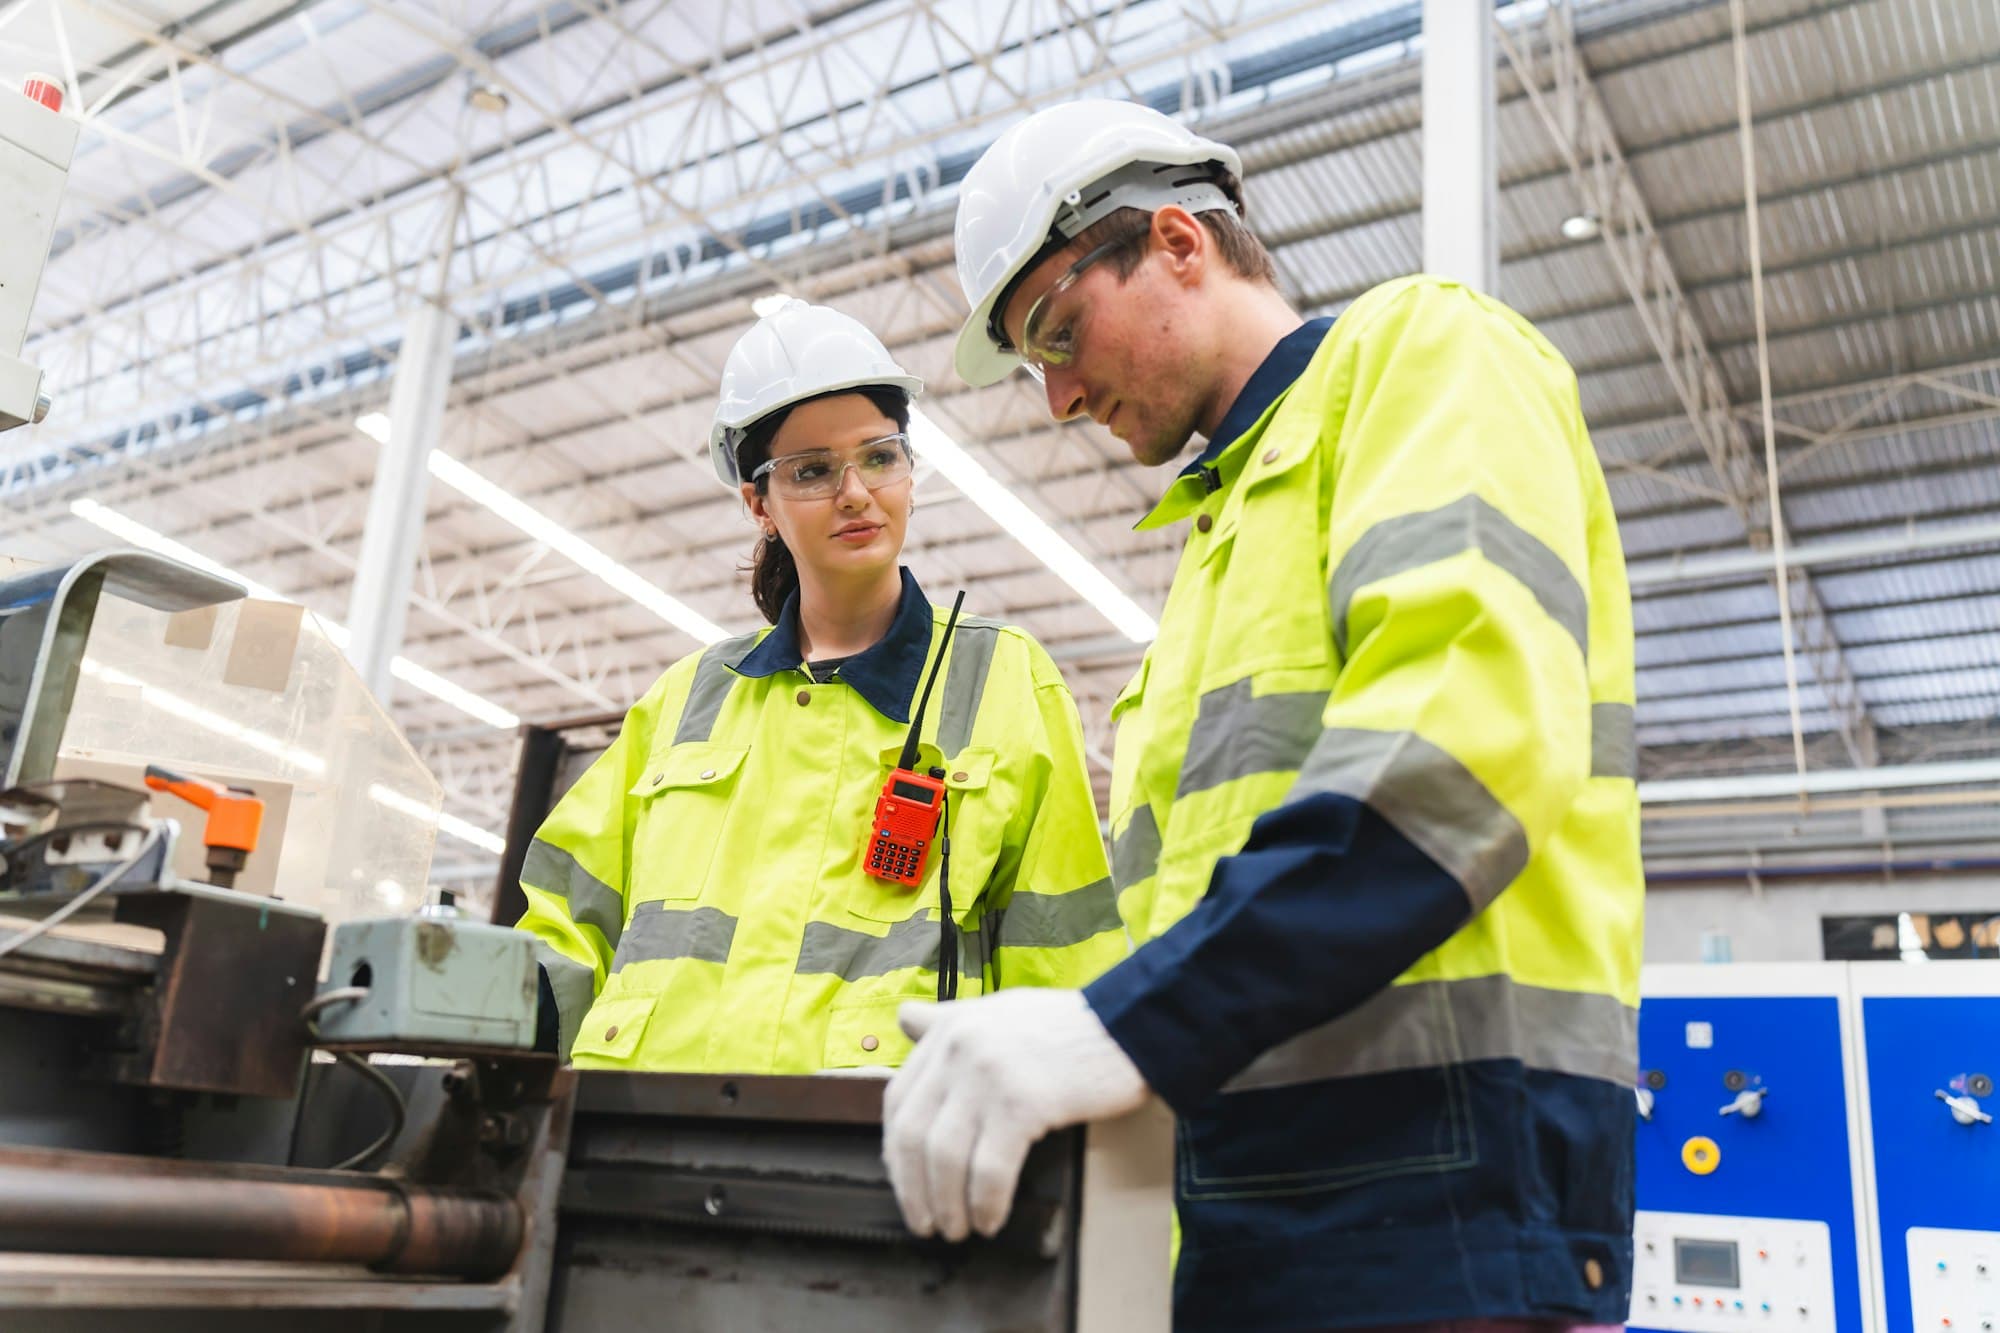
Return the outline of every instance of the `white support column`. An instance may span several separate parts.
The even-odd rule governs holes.
[[[348,615],[349,654],[370,690],[386,704],[392,687],[390,664],[400,650],[425,516],[429,482],[428,457],[438,441],[451,377],[458,319],[438,303],[426,301],[415,307],[405,327],[391,392],[389,436],[380,449]]]
[[[1488,0],[1422,0],[1422,265],[1425,270],[1497,295],[1498,275],[1496,115],[1492,1]]]

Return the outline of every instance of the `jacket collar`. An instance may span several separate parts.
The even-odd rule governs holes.
[[[1150,530],[1178,521],[1199,508],[1208,496],[1232,483],[1243,467],[1244,441],[1300,378],[1335,322],[1331,316],[1307,321],[1280,340],[1248,380],[1200,455],[1183,469],[1151,513],[1138,523],[1138,530]]]
[[[881,714],[894,722],[907,723],[914,696],[930,653],[934,617],[931,606],[907,567],[900,569],[902,589],[897,612],[887,635],[868,648],[845,660],[839,676]],[[784,670],[799,670],[804,664],[799,635],[799,593],[794,589],[771,631],[734,668],[744,677],[766,678]]]

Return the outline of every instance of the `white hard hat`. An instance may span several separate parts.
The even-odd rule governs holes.
[[[709,451],[717,477],[732,490],[741,483],[737,452],[751,427],[776,411],[830,392],[879,386],[898,389],[911,399],[922,393],[924,381],[901,368],[878,338],[862,324],[837,310],[789,298],[774,312],[760,319],[733,347],[724,365],[719,399],[711,429]]]
[[[1009,129],[979,158],[960,186],[954,239],[958,276],[972,311],[961,330],[954,355],[957,372],[974,387],[995,383],[1021,362],[995,334],[996,301],[1042,252],[1053,232],[1066,241],[1120,207],[1154,210],[1174,203],[1193,212],[1235,207],[1209,172],[1176,172],[1173,168],[1215,163],[1240,176],[1241,161],[1234,149],[1199,136],[1165,114],[1135,103],[1097,98],[1046,108]]]

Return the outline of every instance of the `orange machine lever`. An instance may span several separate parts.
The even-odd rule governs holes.
[[[218,887],[232,887],[236,875],[242,869],[250,853],[256,851],[264,812],[264,802],[253,794],[204,779],[178,774],[150,764],[144,774],[145,785],[152,790],[170,793],[208,812],[203,838],[207,865]]]

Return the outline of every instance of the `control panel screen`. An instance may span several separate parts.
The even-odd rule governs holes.
[[[896,796],[925,805],[933,803],[933,794],[930,789],[916,784],[900,781],[892,782],[892,790]]]
[[[1679,1284],[1734,1289],[1740,1287],[1738,1249],[1736,1242],[1678,1238],[1674,1239],[1675,1279]]]

